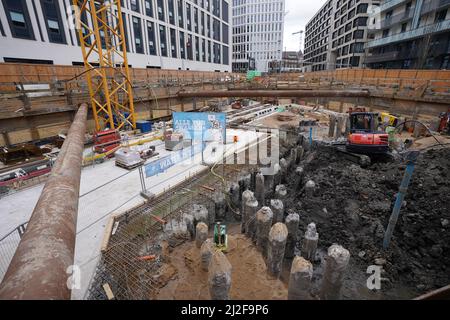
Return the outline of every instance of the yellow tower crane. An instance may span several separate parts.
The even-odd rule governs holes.
[[[130,125],[134,130],[136,126],[133,98],[132,85],[127,57],[127,47],[121,9],[121,0],[72,0],[76,10],[75,15],[78,28],[78,35],[81,46],[87,82],[96,129],[97,132],[106,128],[119,130]],[[87,23],[90,17],[92,24]]]

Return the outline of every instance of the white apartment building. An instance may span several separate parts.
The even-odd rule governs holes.
[[[233,0],[232,17],[233,33],[232,68],[234,72],[245,72],[249,70],[255,70],[265,72],[269,72],[269,63],[272,61],[278,61],[282,59],[285,9],[285,0]]]
[[[132,67],[165,69],[231,72],[230,48],[231,30],[230,24],[231,10],[230,0],[122,0],[122,12],[127,43],[128,61]],[[69,18],[72,0],[0,0],[0,62],[14,62],[68,65],[82,65],[82,55],[76,30],[69,28]],[[91,18],[86,15],[81,18],[92,27]]]

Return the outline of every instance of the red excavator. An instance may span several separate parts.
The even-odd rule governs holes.
[[[389,137],[387,133],[379,130],[379,116],[377,113],[367,112],[351,112],[349,116],[350,124],[350,130],[346,146],[346,150],[353,153],[370,155],[375,154],[384,154],[389,152]]]
[[[372,156],[381,154],[385,155],[389,155],[389,135],[386,133],[378,130],[379,117],[377,113],[367,112],[363,109],[357,108],[359,109],[349,111],[349,133],[345,146],[338,146],[337,150],[343,154],[348,159],[361,165],[361,167],[366,167],[370,165]]]

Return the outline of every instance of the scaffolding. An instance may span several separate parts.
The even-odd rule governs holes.
[[[116,0],[103,1],[99,0],[73,0],[73,5],[77,8],[76,17],[78,29],[78,36],[81,47],[88,87],[96,130],[100,131],[106,128],[119,130],[128,127],[135,129],[136,125],[131,78],[127,57],[127,48],[120,1]],[[89,16],[92,23],[87,22]]]

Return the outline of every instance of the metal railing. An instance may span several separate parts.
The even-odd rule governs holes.
[[[43,175],[34,177],[29,179],[16,181],[10,183],[2,186],[0,186],[0,199],[4,197],[26,189],[31,188],[47,180],[50,174],[51,173],[48,173]]]
[[[413,18],[414,14],[414,7],[409,10],[382,20],[380,25],[380,29],[384,29],[398,23],[400,23],[410,19]]]
[[[404,0],[386,0],[380,5],[380,9],[381,11],[385,11],[398,5],[407,2]]]
[[[8,233],[0,239],[0,254],[1,252],[0,259],[0,282],[1,282],[6,272],[11,261],[18,246],[22,236],[26,229],[28,222],[25,222],[15,228]]]
[[[425,26],[409,31],[374,40],[370,41],[366,43],[366,48],[371,48],[384,45],[395,42],[399,42],[421,37],[425,35],[439,32],[446,31],[446,30],[450,31],[450,20],[440,22]]]
[[[373,63],[385,61],[389,61],[397,59],[399,52],[400,51],[391,51],[393,52],[388,52],[380,54],[375,54],[371,56],[367,56],[365,59],[365,62],[368,63]]]
[[[429,13],[430,12],[439,9],[448,5],[450,5],[450,0],[430,0],[422,5],[421,14]]]

